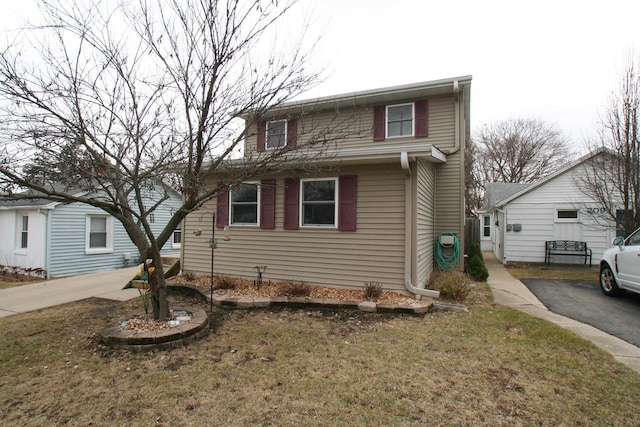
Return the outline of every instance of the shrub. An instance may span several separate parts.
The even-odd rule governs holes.
[[[429,282],[429,288],[440,292],[440,297],[447,300],[457,301],[461,303],[465,302],[474,285],[467,275],[458,271],[449,271],[441,274],[433,274]]]
[[[476,281],[480,281],[482,282],[486,281],[489,275],[488,271],[481,256],[476,255],[469,259],[468,266],[468,273],[471,278]]]
[[[370,282],[365,282],[364,287],[363,285],[364,290],[365,298],[370,301],[375,301],[381,297],[382,293],[382,284],[379,282],[372,281]]]
[[[183,271],[182,274],[182,278],[186,281],[190,282],[195,280],[196,276],[195,273],[188,271]]]
[[[479,256],[483,263],[484,263],[483,255],[480,246],[477,242],[472,242],[469,247],[468,253],[467,255],[469,259],[471,259],[475,256]]]
[[[309,296],[311,291],[310,287],[303,282],[292,282],[284,284],[280,287],[279,293],[278,291],[279,296],[296,297],[304,297]]]
[[[233,289],[236,287],[236,283],[233,279],[228,277],[224,275],[219,275],[215,277],[214,282],[214,289]]]

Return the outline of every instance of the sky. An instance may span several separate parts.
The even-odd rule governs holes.
[[[467,0],[400,0],[390,1],[368,0],[318,0],[313,11],[317,18],[314,24],[325,27],[316,59],[326,65],[327,79],[311,92],[313,97],[468,75],[472,75],[471,96],[471,121],[472,131],[483,125],[511,118],[536,118],[552,124],[565,135],[576,151],[584,147],[585,138],[593,135],[599,112],[603,111],[611,92],[615,88],[635,46],[640,57],[640,0],[539,0],[535,1]]]
[[[300,0],[299,7],[288,19],[300,19],[303,15],[311,24],[307,35],[312,39],[321,37],[313,57],[313,66],[323,70],[324,80],[301,97],[306,99],[398,85],[471,75],[471,132],[484,125],[511,118],[531,118],[544,120],[562,132],[576,152],[583,150],[585,139],[594,135],[599,112],[603,111],[611,92],[615,87],[635,47],[640,58],[640,0],[540,0],[534,1],[508,0]],[[3,6],[0,28],[9,28],[29,14],[36,0],[23,0]]]

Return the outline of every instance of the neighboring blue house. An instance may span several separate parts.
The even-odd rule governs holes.
[[[100,209],[82,203],[72,203],[68,204],[37,199],[17,201],[0,201],[0,264],[37,270],[47,278],[68,276],[118,268],[135,265],[139,260],[139,254],[120,222]],[[151,219],[153,231],[158,233],[164,228],[171,214],[181,206],[181,194],[172,191],[170,199],[166,200],[153,214]],[[162,249],[162,255],[179,255],[182,237],[180,227]]]

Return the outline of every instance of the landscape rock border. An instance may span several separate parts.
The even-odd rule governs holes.
[[[209,317],[205,310],[199,309],[195,310],[185,309],[186,311],[190,311],[192,315],[192,319],[184,322],[174,327],[150,331],[139,331],[123,329],[119,326],[114,326],[106,329],[100,333],[100,338],[103,343],[109,346],[122,347],[138,351],[175,348],[188,344],[190,342],[208,335],[210,331],[209,324]]]

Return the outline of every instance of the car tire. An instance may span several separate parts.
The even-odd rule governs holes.
[[[604,294],[608,296],[620,296],[623,292],[618,286],[614,275],[609,265],[605,264],[601,266],[600,273],[600,286]]]

